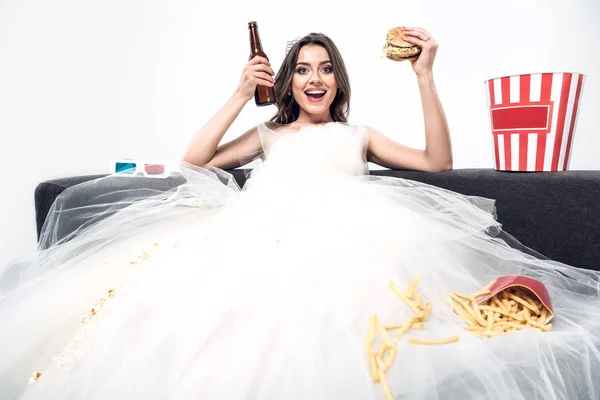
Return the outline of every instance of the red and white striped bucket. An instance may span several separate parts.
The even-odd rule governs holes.
[[[580,96],[585,75],[578,73],[538,73],[508,76],[485,80],[493,141],[495,169],[501,171],[564,171],[568,170]]]

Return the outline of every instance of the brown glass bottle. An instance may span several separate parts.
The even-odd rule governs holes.
[[[249,59],[251,59],[258,55],[268,59],[267,55],[263,51],[256,21],[250,21],[248,25],[250,40],[250,44],[251,50]],[[273,87],[261,85],[257,85],[255,92],[255,102],[257,106],[263,106],[275,104],[276,99]]]

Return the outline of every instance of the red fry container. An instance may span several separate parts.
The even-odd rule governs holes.
[[[541,302],[548,312],[548,316],[545,322],[546,323],[550,322],[555,316],[549,295],[545,286],[540,281],[524,276],[503,276],[496,280],[489,289],[490,293],[479,297],[476,299],[478,304],[481,304],[506,289],[515,287],[519,287],[524,289]]]

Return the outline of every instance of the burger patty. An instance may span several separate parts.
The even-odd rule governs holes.
[[[388,52],[393,56],[408,56],[406,57],[414,56],[420,53],[420,49],[414,46],[408,47],[401,47],[387,44],[383,47],[384,52]]]

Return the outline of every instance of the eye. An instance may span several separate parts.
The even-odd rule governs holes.
[[[306,73],[307,71],[307,69],[303,67],[301,67],[297,69],[296,72],[302,74]]]
[[[326,66],[328,67],[324,67],[323,70],[325,73],[329,73],[333,72],[333,68],[330,66]]]

